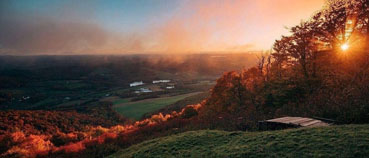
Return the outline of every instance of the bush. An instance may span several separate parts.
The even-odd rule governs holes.
[[[186,107],[184,110],[182,115],[180,116],[183,118],[187,119],[198,115],[197,109],[196,111],[193,107]]]

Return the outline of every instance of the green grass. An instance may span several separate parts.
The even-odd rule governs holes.
[[[84,103],[90,100],[85,99],[87,100],[78,99],[80,100],[76,100],[68,101],[54,106],[57,107],[63,107],[68,106],[79,105]]]
[[[171,157],[222,157],[220,158],[229,157],[235,158],[240,157],[297,157],[367,157],[369,154],[369,125],[345,125],[343,126],[337,126],[314,128],[307,128],[262,132],[229,132],[212,130],[192,131],[166,137],[150,140],[130,147],[126,149],[121,150],[109,157],[113,158],[154,157],[160,158]]]
[[[164,114],[166,114],[170,113],[174,111],[179,111],[183,108],[188,105],[195,104],[199,103],[205,99],[209,96],[209,92],[204,92],[202,93],[198,93],[198,94],[187,97],[174,103],[159,109],[155,111],[150,112],[145,114],[145,117],[148,117],[152,115],[160,112]]]
[[[33,105],[35,107],[45,105],[51,105],[49,104],[53,105],[59,102],[59,100],[55,98],[47,98],[45,99],[40,101]]]
[[[113,108],[119,113],[125,117],[137,120],[141,118],[144,114],[150,112],[155,111],[163,107],[167,106],[185,98],[195,94],[196,93],[189,93],[191,94],[187,94],[169,97],[158,98],[152,99],[148,99],[140,101],[135,102],[123,103],[118,105],[114,105]]]
[[[115,100],[113,101],[113,105],[126,103],[130,101],[132,99],[128,98],[124,98],[126,99],[121,99]]]

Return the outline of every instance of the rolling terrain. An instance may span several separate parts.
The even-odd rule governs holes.
[[[192,131],[147,141],[141,143],[122,150],[110,156],[110,158],[156,157],[160,158],[165,157],[252,157],[342,157],[366,157],[369,153],[369,142],[368,138],[369,130],[369,125],[343,125],[339,126],[334,126],[315,128],[292,129],[277,131],[255,132],[230,132],[214,130],[210,130]]]
[[[214,82],[223,72],[253,66],[256,60],[256,55],[244,53],[246,54],[231,54],[223,55],[222,58],[214,58],[214,55],[207,54],[189,55],[154,55],[94,56],[85,55],[79,56],[0,56],[0,109],[5,110],[9,109],[20,110],[75,110],[82,106],[86,107],[99,101],[112,101],[115,105],[120,100],[133,101],[179,95],[196,92],[206,92],[215,84]],[[170,84],[152,84],[152,80],[159,80],[166,79],[171,80]],[[138,81],[143,81],[144,86],[130,87],[129,84]],[[152,93],[134,93],[142,88],[152,89]],[[165,88],[172,85],[173,89]],[[109,97],[116,97],[110,100]],[[145,111],[145,113],[150,112],[154,111]]]

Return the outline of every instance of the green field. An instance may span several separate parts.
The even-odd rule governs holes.
[[[229,132],[212,130],[194,131],[186,132],[181,134],[150,140],[130,147],[122,150],[110,156],[112,158],[155,157],[159,158],[168,157],[230,157],[234,158],[241,157],[332,157],[367,157],[369,154],[369,125],[345,125],[343,126],[335,126],[315,128],[307,128],[283,130],[279,131],[255,132]]]
[[[113,105],[121,104],[129,102],[131,100],[128,98],[124,98],[126,99],[121,99],[115,100],[113,101]]]
[[[115,104],[112,108],[125,117],[137,120],[141,118],[146,113],[154,111],[174,103],[187,97],[198,94],[199,93],[190,93],[188,94],[180,95],[168,97],[164,97],[152,99],[147,99],[139,101],[133,102],[124,102],[120,104]]]

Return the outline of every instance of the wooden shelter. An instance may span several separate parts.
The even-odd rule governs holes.
[[[274,130],[290,128],[309,127],[329,126],[330,124],[321,120],[317,119],[300,117],[280,117],[282,118],[278,118],[262,121],[259,122],[259,129],[264,130]]]

